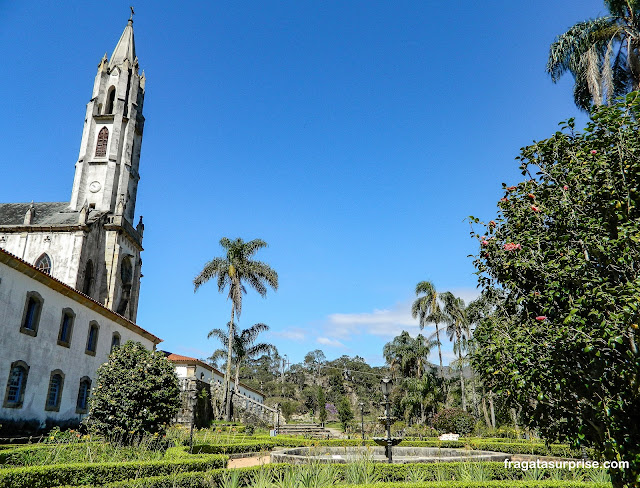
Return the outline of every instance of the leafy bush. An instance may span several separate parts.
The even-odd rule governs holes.
[[[352,419],[354,418],[354,414],[349,400],[347,397],[343,397],[338,407],[338,414],[340,422],[342,426],[343,432],[347,430],[347,428],[350,424]]]
[[[129,341],[115,349],[107,362],[98,368],[98,376],[90,401],[90,415],[85,421],[90,429],[125,443],[131,443],[147,434],[163,434],[177,412],[180,404],[180,391],[174,367],[160,351],[153,352],[146,349],[139,343]]]
[[[436,415],[433,420],[433,424],[436,429],[442,432],[449,433],[455,433],[461,435],[465,435],[471,433],[475,425],[476,420],[474,416],[458,408],[451,408],[443,410]]]

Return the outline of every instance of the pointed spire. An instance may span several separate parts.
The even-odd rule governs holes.
[[[133,28],[133,20],[131,16],[112,54],[109,64],[110,69],[121,64],[126,60],[128,60],[131,66],[136,58]]]

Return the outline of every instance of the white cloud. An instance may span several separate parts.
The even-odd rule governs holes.
[[[408,331],[414,338],[418,333],[428,336],[435,331],[435,325],[431,323],[426,324],[424,330],[420,330],[418,320],[411,317],[411,305],[414,298],[401,302],[397,302],[393,307],[386,309],[375,309],[371,312],[351,313],[336,313],[328,315],[328,320],[324,327],[324,331],[327,336],[339,338],[343,340],[349,340],[358,335],[365,334],[376,336],[386,339],[390,339],[398,335],[403,331]],[[460,288],[449,290],[456,296],[461,298],[468,303],[479,296],[479,290],[471,288]],[[440,339],[444,342],[446,338],[441,331]]]
[[[346,347],[344,344],[337,340],[328,338],[326,337],[319,337],[316,339],[317,343],[328,346],[335,347],[342,347],[340,348]]]
[[[300,342],[306,340],[306,333],[304,329],[295,327],[290,328],[280,331],[272,331],[271,334],[275,336],[294,341]]]

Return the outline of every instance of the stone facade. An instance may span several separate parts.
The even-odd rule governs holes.
[[[26,421],[31,427],[78,422],[87,413],[85,393],[80,391],[83,382],[88,386],[86,397],[90,392],[98,367],[106,361],[113,346],[131,340],[139,342],[149,349],[155,349],[160,339],[48,274],[0,249],[0,379],[4,385],[0,415],[0,425],[20,428]],[[37,306],[30,312],[30,298],[37,300]],[[60,377],[59,385],[53,385],[52,380],[55,373]],[[15,377],[16,367],[22,368],[22,378]]]

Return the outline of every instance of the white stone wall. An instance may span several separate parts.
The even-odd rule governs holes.
[[[123,321],[108,313],[100,312],[101,307],[77,295],[75,291],[57,285],[57,289],[27,275],[39,272],[33,270],[21,271],[15,260],[8,265],[0,261],[0,386],[0,420],[51,420],[63,421],[82,417],[75,412],[80,379],[85,376],[91,378],[94,386],[97,368],[106,361],[110,352],[113,333],[118,332],[122,345],[128,340],[139,341],[149,349],[155,348],[152,336],[145,336],[132,325],[125,326]],[[3,407],[11,364],[19,360],[24,361],[29,367],[23,405],[19,408],[7,408]],[[20,331],[27,294],[35,290],[44,300],[36,336],[30,336]],[[45,406],[51,372],[58,369],[65,374],[59,411],[46,411]],[[71,308],[75,316],[69,348],[57,344],[63,308]],[[90,321],[98,322],[99,331],[95,356],[85,354]]]

